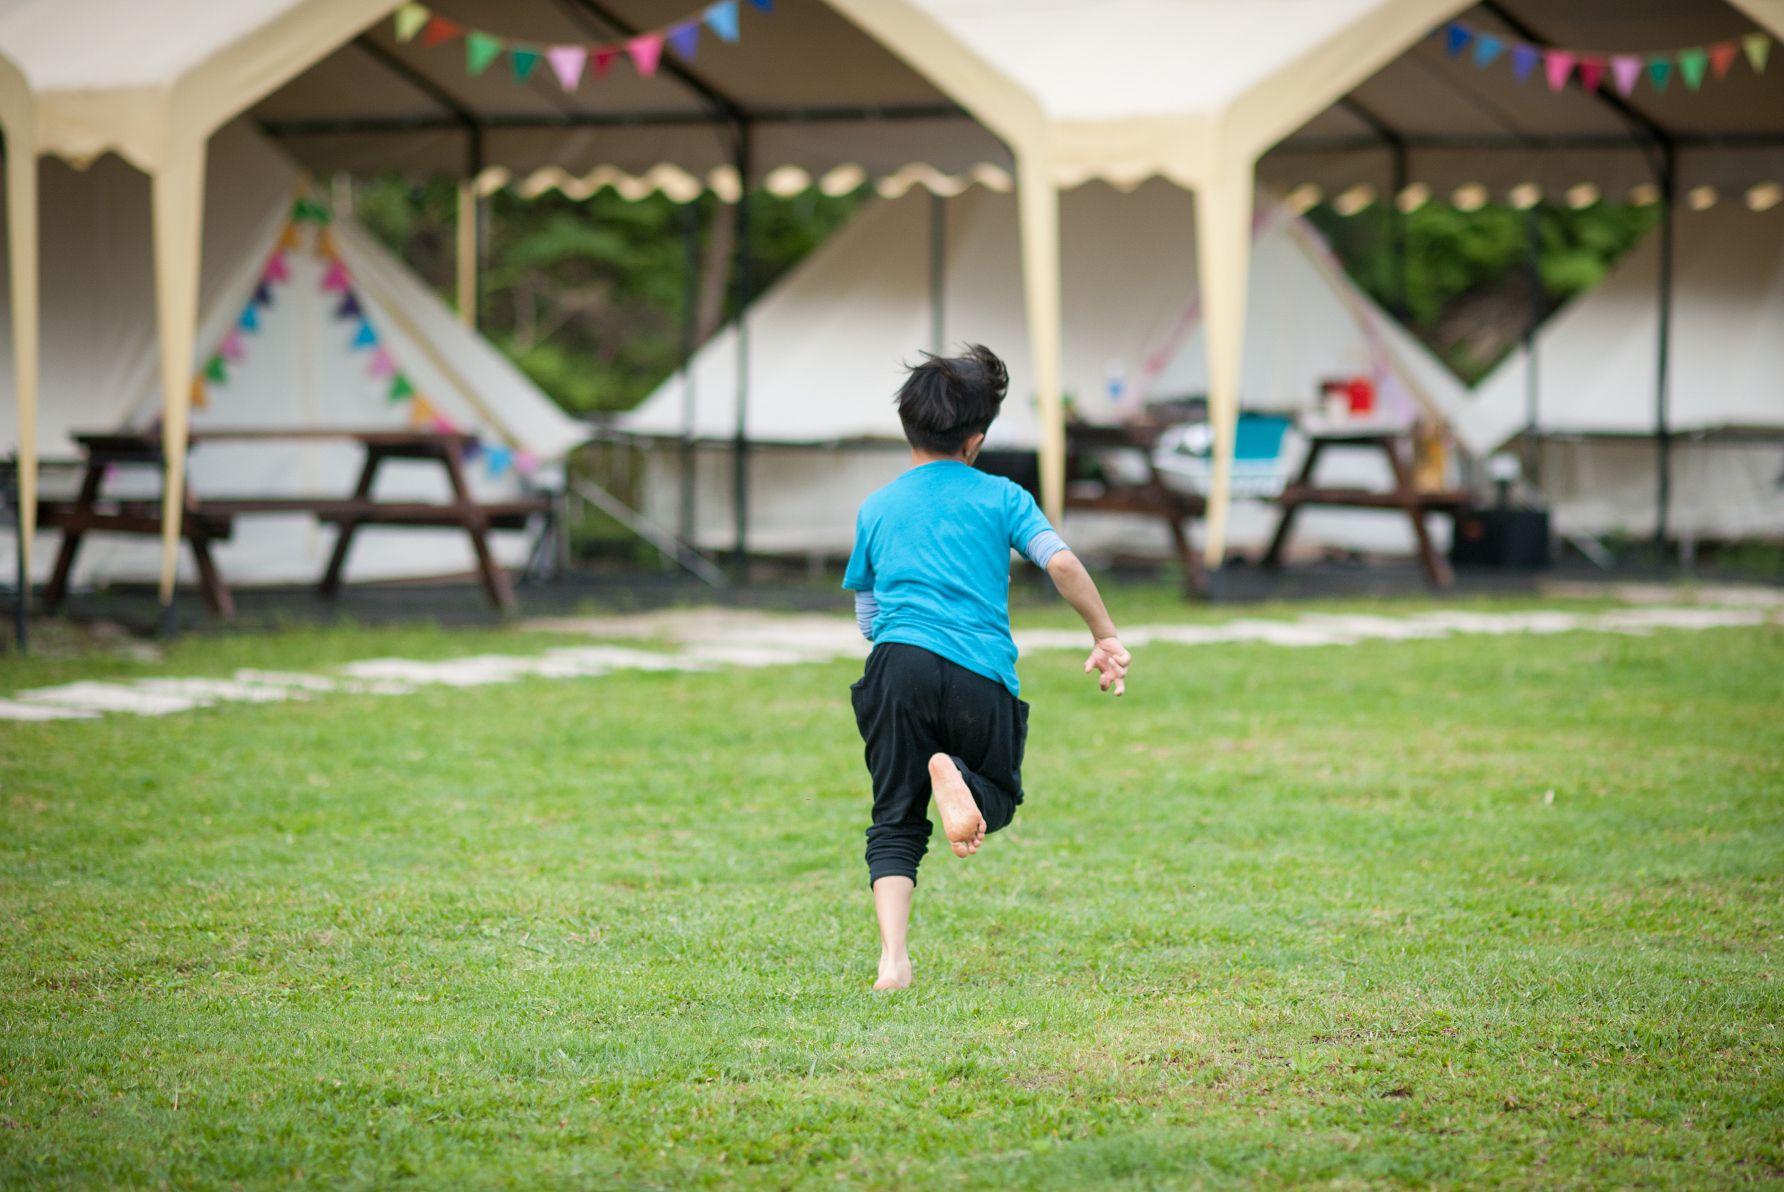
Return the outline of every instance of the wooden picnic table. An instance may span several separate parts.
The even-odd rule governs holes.
[[[1431,543],[1425,520],[1432,513],[1453,516],[1472,501],[1469,492],[1458,490],[1418,490],[1404,455],[1410,450],[1411,436],[1401,430],[1329,430],[1309,433],[1309,451],[1298,476],[1276,498],[1282,513],[1262,562],[1267,567],[1278,568],[1300,508],[1318,506],[1394,510],[1402,512],[1410,521],[1417,546],[1417,553],[1429,585],[1446,588],[1453,583],[1453,571]],[[1316,485],[1312,479],[1322,452],[1346,449],[1377,451],[1386,456],[1394,478],[1394,487],[1386,491]]]
[[[181,534],[193,553],[207,603],[219,616],[234,616],[234,600],[211,555],[211,543],[229,540],[236,516],[304,512],[340,530],[318,589],[327,597],[338,593],[351,544],[360,527],[375,525],[457,527],[466,532],[477,556],[479,578],[491,602],[506,612],[515,605],[511,586],[493,558],[487,539],[489,529],[522,529],[532,515],[551,512],[550,500],[544,495],[499,502],[476,502],[470,492],[463,461],[476,442],[474,435],[430,430],[369,430],[345,428],[202,429],[189,435],[192,447],[215,442],[351,441],[365,448],[364,462],[354,491],[349,496],[200,496],[189,483],[185,488]],[[158,431],[79,434],[73,436],[83,451],[85,469],[76,499],[40,503],[38,525],[64,533],[44,603],[53,611],[65,597],[77,552],[86,533],[103,532],[160,536],[163,526],[160,499],[107,500],[101,491],[112,468],[145,467],[164,473],[164,460]],[[448,502],[378,501],[371,496],[382,463],[394,459],[432,460],[444,468],[454,497]]]
[[[1104,482],[1098,490],[1069,480],[1064,502],[1066,509],[1134,515],[1159,519],[1166,527],[1182,569],[1186,589],[1191,595],[1204,594],[1208,586],[1200,557],[1192,550],[1185,524],[1206,514],[1206,499],[1199,494],[1179,491],[1166,485],[1154,463],[1153,454],[1164,428],[1145,423],[1100,425],[1074,423],[1067,426],[1068,478],[1081,469],[1085,453],[1112,452],[1138,455],[1144,462],[1146,480],[1135,483]]]

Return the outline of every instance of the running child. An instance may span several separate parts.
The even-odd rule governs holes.
[[[867,829],[866,857],[882,945],[876,989],[904,988],[913,981],[906,934],[917,872],[933,827],[926,811],[932,800],[952,850],[960,858],[977,853],[987,834],[1007,826],[1023,798],[1020,770],[1026,740],[1028,705],[1021,701],[1007,608],[1011,549],[1046,571],[1095,639],[1083,671],[1098,674],[1101,689],[1121,696],[1130,661],[1093,581],[1024,488],[972,467],[1005,397],[1009,378],[1002,362],[984,346],[972,345],[960,357],[928,357],[911,369],[896,399],[913,466],[862,503],[843,587],[855,591],[857,621],[874,647],[851,697],[873,786],[872,825]]]

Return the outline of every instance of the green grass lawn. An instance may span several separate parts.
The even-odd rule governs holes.
[[[1099,697],[1071,654],[1039,653],[1023,663],[1032,721],[1025,810],[969,862],[932,850],[916,897],[914,990],[871,994],[877,948],[860,851],[869,798],[845,691],[853,665],[607,677],[207,709],[166,718],[0,725],[0,1185],[229,1185],[1034,1187],[1355,1184],[1723,1186],[1784,1180],[1784,628],[1473,639],[1294,650],[1253,644],[1141,650],[1125,701]],[[365,629],[187,641],[165,663],[37,660],[0,666],[0,693],[72,676],[220,673],[239,665],[311,669],[354,656],[536,649],[542,638]]]

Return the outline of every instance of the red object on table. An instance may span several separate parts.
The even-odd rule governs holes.
[[[1354,415],[1366,415],[1374,412],[1376,394],[1373,382],[1368,378],[1359,376],[1350,381],[1345,390],[1349,403],[1349,412]]]

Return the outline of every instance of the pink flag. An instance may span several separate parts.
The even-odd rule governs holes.
[[[1611,58],[1611,70],[1619,94],[1626,97],[1630,95],[1639,80],[1643,65],[1642,59],[1638,56],[1630,55],[1616,55]]]
[[[641,76],[650,77],[656,73],[662,52],[664,40],[661,34],[650,34],[632,39],[627,43],[627,48]]]
[[[384,378],[394,375],[396,368],[394,360],[382,345],[375,349],[369,365],[369,375],[376,378]]]
[[[431,429],[437,433],[446,434],[457,434],[457,428],[453,423],[442,415],[436,413],[431,420]]]
[[[263,273],[263,278],[269,282],[283,282],[289,280],[289,270],[283,251],[276,251],[268,260]]]
[[[588,59],[586,50],[579,46],[556,46],[546,50],[545,55],[562,88],[567,92],[574,91],[578,87]]]
[[[1575,65],[1574,53],[1564,50],[1550,49],[1544,51],[1545,74],[1552,91],[1559,91],[1565,85]]]
[[[1606,63],[1602,56],[1585,56],[1580,59],[1579,74],[1582,85],[1589,93],[1597,91],[1604,76]]]
[[[513,457],[513,463],[517,470],[524,475],[530,475],[537,470],[539,462],[536,456],[524,451],[517,451]]]
[[[245,348],[239,328],[231,328],[220,344],[219,354],[230,361],[238,362],[245,357]]]
[[[351,285],[350,278],[344,263],[338,258],[331,261],[320,286],[323,292],[344,292],[350,289]]]

